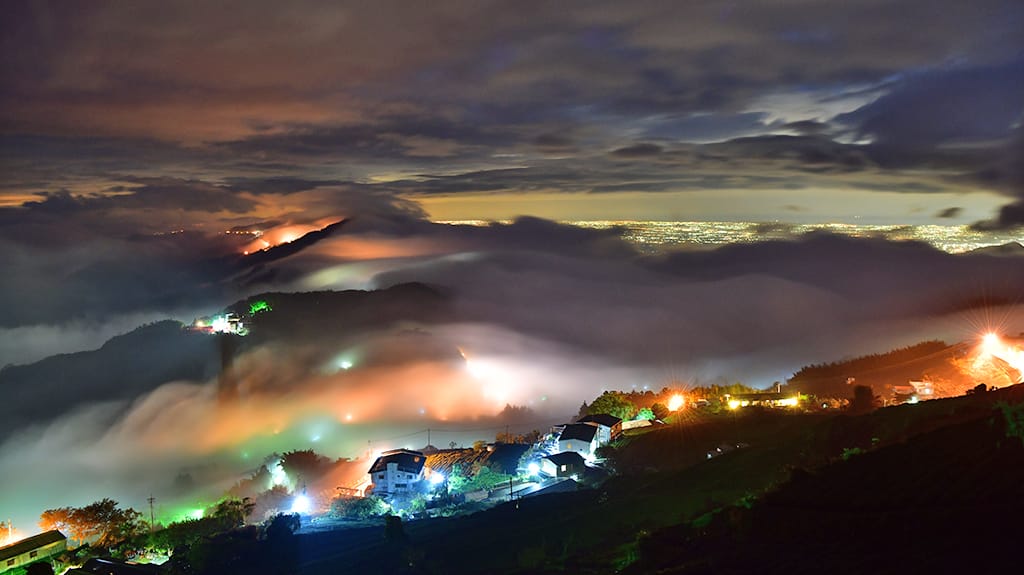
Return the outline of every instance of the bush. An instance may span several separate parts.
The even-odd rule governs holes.
[[[387,503],[379,497],[370,496],[361,498],[355,497],[340,497],[332,501],[330,513],[334,518],[357,519],[363,519],[382,516],[389,512],[389,507]]]

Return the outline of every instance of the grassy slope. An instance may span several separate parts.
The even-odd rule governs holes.
[[[1001,457],[985,455],[981,461],[969,460],[969,471],[949,464],[981,439],[973,439],[946,455],[941,447],[965,429],[985,428],[993,417],[992,404],[999,399],[1021,400],[1022,388],[988,394],[891,408],[861,417],[763,414],[699,418],[635,437],[621,450],[633,458],[639,452],[661,464],[659,470],[642,470],[615,477],[599,489],[528,499],[463,518],[406,524],[411,542],[388,556],[402,557],[401,566],[414,573],[540,573],[549,572],[606,573],[642,555],[652,556],[649,542],[681,528],[689,536],[690,520],[742,500],[747,506],[770,490],[784,494],[792,490],[791,475],[806,479],[805,467],[812,470],[811,478],[836,477],[834,485],[820,487],[823,501],[805,511],[806,529],[783,541],[787,545],[823,531],[816,518],[862,526],[876,518],[854,521],[864,510],[856,507],[833,515],[821,514],[821,505],[832,505],[850,491],[860,493],[864,502],[893,502],[883,496],[896,487],[901,494],[912,488],[919,498],[916,509],[944,499],[943,485],[954,484],[964,493],[985,484]],[[337,567],[372,566],[384,547],[370,546],[316,565],[309,572]],[[757,537],[771,542],[771,534],[792,520],[788,515],[765,514]],[[701,459],[702,454],[722,441],[745,441],[751,446],[708,461]],[[876,480],[863,482],[862,462],[874,462],[872,469],[893,468],[892,473],[871,471]],[[845,462],[838,455],[847,447],[874,448]],[[893,511],[892,521],[903,521],[908,512]],[[669,547],[680,547],[685,539],[675,538]],[[843,545],[837,541],[830,551],[838,553]],[[900,471],[920,467],[919,474]],[[925,479],[942,477],[940,485]],[[964,505],[974,505],[978,500],[966,499]],[[913,537],[906,529],[898,536]],[[737,542],[728,538],[727,550]],[[741,573],[751,566],[738,564]],[[703,564],[718,558],[713,553]]]
[[[999,400],[1020,403],[1024,390],[1018,389],[937,403],[921,414],[897,409],[862,418],[865,422],[891,425],[894,420],[915,420],[920,433],[906,435],[863,454],[833,462],[810,473],[800,470],[789,480],[752,505],[731,507],[697,522],[675,526],[656,533],[638,546],[639,561],[628,572],[693,573],[718,572],[808,573],[826,570],[833,573],[979,572],[1000,572],[1016,562],[1017,523],[1024,506],[1024,445],[1019,438],[1007,436],[1004,416],[990,405]]]

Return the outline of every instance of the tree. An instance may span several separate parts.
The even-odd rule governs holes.
[[[290,478],[294,478],[297,483],[300,478],[304,481],[315,481],[325,474],[330,469],[331,460],[311,450],[296,450],[282,454],[280,466]]]
[[[280,539],[285,539],[294,534],[301,527],[301,519],[299,514],[292,514],[278,513],[264,523],[263,529],[266,538],[273,540]]]
[[[655,415],[651,408],[641,408],[637,414],[636,419],[647,420],[651,420],[655,419]]]
[[[281,485],[275,485],[270,489],[263,492],[256,496],[253,501],[254,507],[252,513],[248,516],[257,520],[271,517],[287,506],[287,502],[293,497],[285,486]]]
[[[855,385],[854,390],[853,397],[848,408],[851,413],[858,414],[867,413],[874,410],[878,405],[878,400],[874,395],[872,388],[866,385]]]
[[[366,497],[340,497],[331,502],[331,514],[337,517],[341,517],[351,519],[363,519],[385,515],[389,511],[389,507],[381,498],[374,496]]]
[[[588,408],[588,414],[592,415],[603,414],[609,414],[624,420],[631,419],[637,411],[636,406],[619,393],[615,392],[606,391],[592,402]]]
[[[245,520],[253,511],[256,505],[247,497],[242,499],[234,498],[230,498],[220,501],[217,505],[212,515],[216,519],[222,522],[226,528],[240,527],[245,524]]]
[[[663,420],[669,416],[671,412],[668,407],[664,403],[657,402],[652,405],[651,409],[655,418],[659,420]]]
[[[590,408],[588,404],[584,401],[581,405],[577,415],[574,420],[577,420],[589,414],[589,410]]]
[[[116,501],[106,498],[102,500],[80,508],[67,507],[47,510],[40,515],[39,527],[45,531],[56,529],[68,534],[70,538],[82,542],[91,541],[98,547],[106,548],[144,531],[141,513],[130,508],[120,509]]]

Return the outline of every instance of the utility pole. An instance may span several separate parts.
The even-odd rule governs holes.
[[[430,441],[430,435],[431,431],[429,428],[425,431],[427,431],[427,444],[428,448],[431,444]]]
[[[154,506],[155,499],[152,494],[147,498],[148,505],[149,504],[151,520],[150,525],[150,529],[151,533],[154,532],[155,528],[154,509],[153,504]]]

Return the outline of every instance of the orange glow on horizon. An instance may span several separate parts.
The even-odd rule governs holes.
[[[19,529],[12,527],[8,527],[5,521],[3,529],[0,529],[0,547],[7,546],[37,533],[27,534],[22,533]],[[36,531],[39,532],[38,528]]]
[[[319,230],[336,221],[339,218],[324,218],[309,224],[287,224],[275,227],[268,230],[263,230],[260,236],[242,247],[242,253],[246,255],[294,241],[308,233]]]

